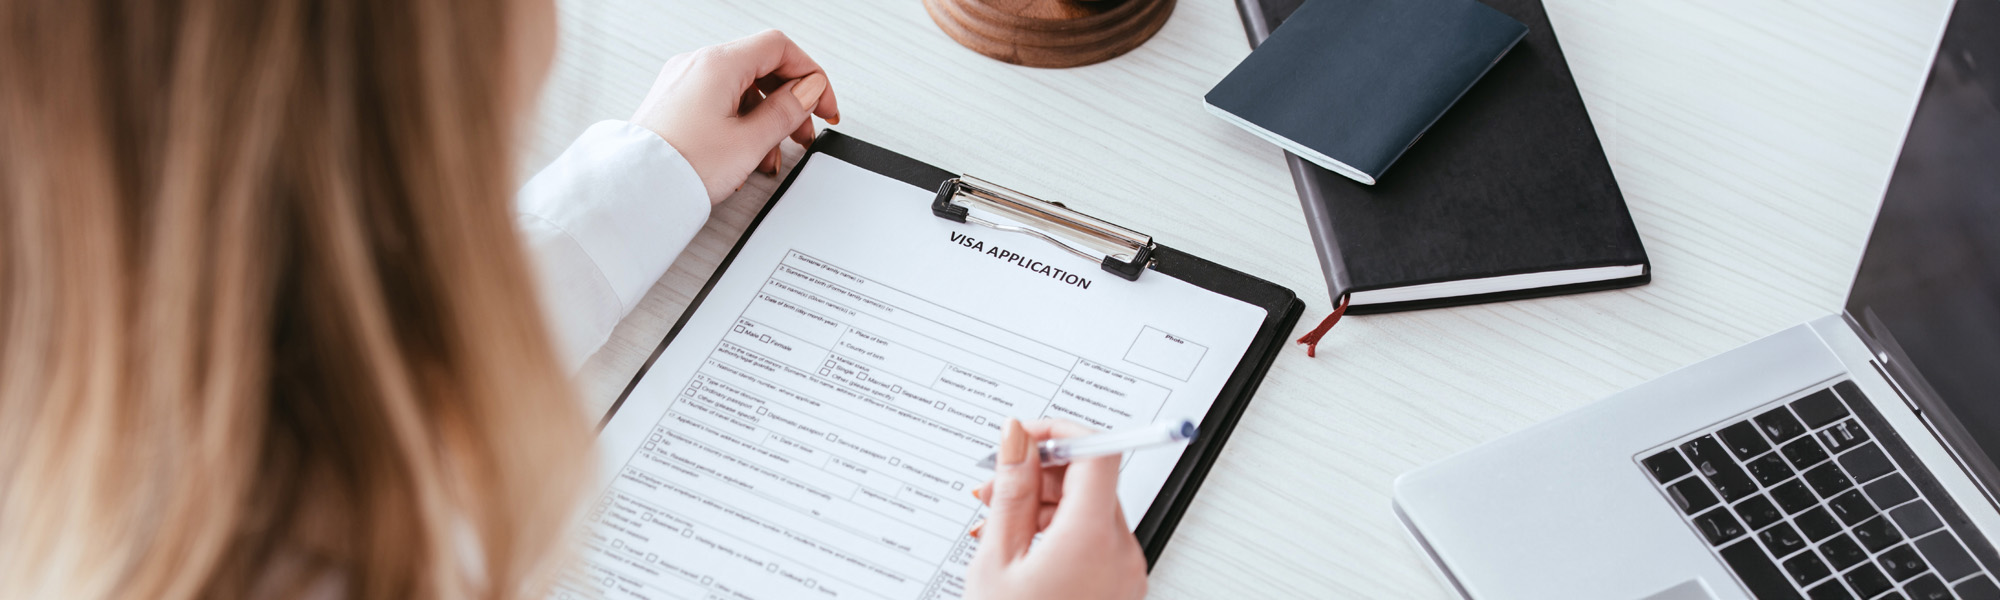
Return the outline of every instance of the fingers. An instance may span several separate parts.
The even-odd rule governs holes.
[[[1034,439],[1041,440],[1056,438],[1076,437],[1098,433],[1098,431],[1075,422],[1061,419],[1038,419],[1033,421],[1025,422],[1021,425]]]
[[[821,67],[801,48],[782,32],[771,29],[723,44],[723,49],[733,57],[745,61],[741,64],[750,70],[750,80],[772,74],[785,79],[796,79],[811,73],[823,71]]]
[[[776,30],[767,30],[748,37],[724,44],[722,49],[738,69],[744,87],[751,87],[757,81],[775,77],[782,81],[802,78],[817,73],[823,76],[823,68],[785,34]],[[813,112],[831,123],[838,123],[839,112],[834,92],[830,86],[815,91],[818,97]]]
[[[833,125],[838,125],[841,120],[836,96],[832,87],[828,85],[823,91],[816,106],[812,112]]]
[[[748,114],[764,99],[764,95],[755,89],[748,89],[741,94],[735,114],[738,116],[743,116]]]
[[[814,114],[826,119],[832,124],[838,124],[840,120],[836,97],[830,85],[822,96]],[[756,80],[754,87],[768,94],[789,80],[773,75],[767,75]]]
[[[1041,529],[1039,515],[1042,505],[1040,498],[1041,470],[1038,456],[1028,435],[1016,420],[1008,419],[998,454],[998,466],[990,496],[990,513],[981,534],[981,555],[991,556],[1003,562],[1009,562],[1026,553],[1035,534]]]
[[[801,123],[797,129],[790,136],[793,141],[804,147],[809,147],[815,138],[815,133],[812,121],[808,119]]]
[[[1041,495],[1040,500],[1045,503],[1052,504],[1060,502],[1067,466],[1047,467],[1042,469]],[[988,480],[972,490],[971,494],[980,501],[989,505],[992,491],[993,480]]]
[[[1053,468],[1043,468],[1040,499],[1043,503],[1052,504],[1060,502],[1062,495],[1062,489],[1067,471],[1067,466]]]
[[[1117,492],[1118,474],[1121,458],[1116,455],[1094,458],[1070,464],[1065,475],[1064,487],[1054,527],[1086,527],[1123,522]]]
[[[758,86],[745,90],[740,97],[737,114],[741,116],[749,114],[756,106],[767,100],[766,94],[774,92],[782,86],[784,82],[774,82],[766,89],[764,80],[760,80]],[[756,171],[763,173],[776,175],[782,164],[781,147],[774,145],[758,165]],[[811,119],[804,119],[799,126],[787,136],[803,147],[810,145],[815,136],[813,125]]]
[[[763,92],[756,88],[745,89],[739,99],[739,106],[736,113],[740,116],[748,115],[759,105],[768,100]],[[776,175],[781,165],[782,156],[780,147],[774,145],[760,161],[756,168],[757,172]],[[801,145],[807,145],[811,139],[811,123],[809,119],[800,124],[800,129],[806,133]],[[790,137],[795,140],[800,140],[799,132],[794,131]]]
[[[825,76],[815,75],[804,79],[786,83],[772,92],[741,118],[748,131],[744,132],[746,145],[776,149],[781,141],[789,137],[797,138],[797,133],[801,128],[810,130],[809,104],[802,104],[800,90],[804,90],[807,103],[814,96],[813,89],[825,87]],[[758,93],[753,89],[745,93],[752,94]]]
[[[1034,532],[1038,534],[1047,528],[1050,523],[1056,521],[1056,504],[1042,504],[1042,509],[1034,517]],[[981,520],[965,533],[976,538],[986,531],[986,520]],[[1121,513],[1118,517],[1118,528],[1124,528],[1124,517]]]
[[[800,127],[808,124],[813,92],[817,88],[823,88],[826,84],[825,76],[816,75],[804,79],[787,82],[771,92],[751,110],[743,114],[742,119],[756,127],[759,136],[768,136],[769,142],[773,145]],[[745,94],[757,94],[756,90],[752,88]],[[801,91],[806,94],[802,101]]]
[[[1077,423],[1060,419],[1039,419],[1034,421],[1022,422],[1021,426],[1029,435],[1030,440],[1037,442],[1053,438],[1074,437],[1096,433],[1097,431]],[[1060,501],[1067,466],[1044,468],[1043,501],[1052,503]],[[990,480],[973,489],[972,494],[983,503],[990,504],[993,481]]]
[[[1044,472],[1040,486],[1041,491],[1039,501],[1043,503],[1052,505],[1060,502],[1062,496],[1063,474],[1067,466],[1052,468],[1043,468]],[[973,496],[984,504],[990,505],[993,481],[989,480],[972,491]]]
[[[776,175],[781,164],[781,154],[779,148],[775,147],[768,152],[764,158],[760,160],[757,170],[762,173],[769,175]]]
[[[779,87],[791,80],[772,75],[768,75],[757,79],[754,84],[755,88],[766,94],[773,92]]]

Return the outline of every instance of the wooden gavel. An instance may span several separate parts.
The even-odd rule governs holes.
[[[973,51],[1005,62],[1033,67],[1062,68],[1092,64],[1118,56],[1146,41],[1162,27],[1174,9],[1175,0],[923,0],[929,15],[946,34]]]

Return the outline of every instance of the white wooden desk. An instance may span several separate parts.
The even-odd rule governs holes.
[[[1637,289],[1463,308],[1352,318],[1335,328],[1315,360],[1294,349],[1278,360],[1152,574],[1153,595],[1160,598],[1445,597],[1391,513],[1389,494],[1396,475],[1532,424],[1715,353],[1840,307],[1950,4],[1948,0],[1547,0],[1552,20],[1655,268],[1654,283]],[[918,0],[562,0],[563,44],[526,162],[538,168],[593,121],[628,116],[664,60],[677,52],[774,27],[786,31],[828,68],[843,110],[842,131],[949,169],[986,177],[1156,235],[1169,244],[1293,288],[1311,305],[1299,329],[1310,328],[1331,306],[1280,151],[1202,111],[1199,97],[1249,51],[1237,13],[1229,0],[1184,0],[1159,36],[1126,56],[1082,69],[1040,70],[1004,65],[962,49],[933,27]],[[607,407],[688,304],[776,184],[759,175],[724,206],[581,376],[588,402]]]

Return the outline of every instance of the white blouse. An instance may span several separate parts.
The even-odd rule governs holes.
[[[612,331],[661,277],[705,223],[711,211],[706,188],[683,155],[651,130],[624,121],[604,121],[591,126],[571,146],[523,187],[517,199],[518,224],[537,270],[540,299],[566,372],[573,373],[608,340]]]

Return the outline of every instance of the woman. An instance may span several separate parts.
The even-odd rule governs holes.
[[[631,121],[599,124],[521,193],[519,216],[509,211],[511,151],[553,55],[552,0],[10,0],[0,3],[0,598],[415,597],[537,598],[566,564],[591,436],[564,380],[675,257],[717,202],[758,169],[774,173],[781,140],[810,141],[810,113],[837,120],[836,99],[816,63],[774,31],[672,59]],[[982,496],[994,508],[968,585],[983,598],[1140,597],[1145,568],[1113,495],[1115,458],[1043,472],[1026,449],[1031,440],[1075,432],[1067,423],[1012,427],[1004,446],[1012,460]]]

